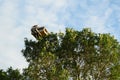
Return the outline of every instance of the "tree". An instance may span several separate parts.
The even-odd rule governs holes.
[[[25,42],[25,49],[22,50],[23,55],[26,59],[29,64],[28,68],[24,69],[24,73],[25,77],[26,78],[30,80],[69,80],[70,78],[74,80],[119,80],[120,78],[120,45],[118,41],[112,36],[109,34],[98,34],[91,31],[91,29],[87,28],[86,28],[81,31],[77,31],[73,29],[67,28],[65,33],[60,33],[56,34],[52,33],[44,37],[42,37],[37,41],[28,40],[26,37]]]
[[[6,72],[1,69],[0,70],[0,80],[8,80],[8,77]]]
[[[23,78],[23,77],[19,70],[17,69],[14,70],[11,66],[10,68],[8,68],[6,72],[8,77],[8,79],[6,80],[22,80]]]
[[[22,75],[19,71],[20,70],[16,69],[15,70],[11,67],[6,70],[8,71],[3,71],[1,68],[0,73],[0,80],[23,80],[23,76]]]
[[[36,41],[31,41],[33,40],[27,41],[29,40],[25,39],[25,50],[22,50],[23,54],[28,62],[29,62],[29,65],[27,69],[25,69],[23,74],[27,76],[24,77],[27,78],[31,80],[47,80],[45,79],[54,80],[52,79],[59,80],[66,80],[68,77],[67,78],[68,74],[67,70],[63,69],[62,70],[62,65],[58,58],[55,54],[55,53],[57,49],[59,44],[58,43],[57,34],[50,33],[52,34],[47,36],[43,38],[41,38],[38,42]]]

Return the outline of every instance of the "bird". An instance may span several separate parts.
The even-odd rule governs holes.
[[[38,38],[43,37],[49,34],[47,30],[44,26],[39,27],[38,25],[33,25],[31,29],[31,33],[36,39],[40,39]]]

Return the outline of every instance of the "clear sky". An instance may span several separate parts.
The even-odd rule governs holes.
[[[46,26],[46,27],[49,32],[53,32],[64,31],[65,29],[65,27],[69,27],[73,28],[77,30],[81,30],[83,28],[87,27],[91,28],[94,32],[101,33],[111,33],[111,35],[114,35],[116,39],[118,39],[120,42],[120,0],[0,0],[0,69],[6,69],[10,66],[14,67],[12,68],[17,68],[21,69],[27,66],[27,64],[24,57],[22,55],[21,51],[24,47],[24,38],[27,37],[28,39],[32,39],[35,40],[35,38],[31,35],[30,30],[33,25],[37,24],[41,26]]]

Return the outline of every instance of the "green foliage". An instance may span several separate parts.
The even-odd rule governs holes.
[[[12,69],[12,67],[11,67],[6,70],[8,71],[3,71],[1,68],[0,73],[0,80],[23,80],[23,77],[20,73],[18,69],[14,69],[16,70]]]
[[[0,72],[0,80],[8,80],[8,77],[6,72],[1,69]]]
[[[60,33],[56,34],[52,33],[45,37],[41,38],[37,41],[28,40],[26,37],[25,42],[25,49],[22,50],[23,55],[26,59],[29,64],[28,68],[24,69],[23,76],[24,74],[24,79],[35,80],[69,80],[69,78],[72,78],[74,80],[119,80],[120,78],[120,45],[118,41],[112,36],[109,34],[97,34],[91,31],[91,29],[87,28],[86,28],[81,31],[77,31],[73,29],[67,28],[65,33]]]

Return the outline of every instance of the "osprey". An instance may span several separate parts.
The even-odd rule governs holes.
[[[41,38],[39,37],[43,37],[47,35],[48,35],[48,33],[47,29],[43,26],[39,27],[38,25],[33,25],[35,26],[32,26],[31,30],[31,34],[37,39]]]

